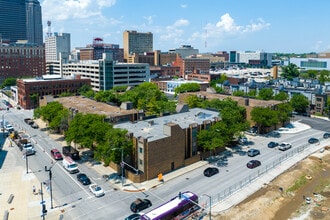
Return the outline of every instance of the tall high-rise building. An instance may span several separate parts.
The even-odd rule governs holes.
[[[140,33],[136,31],[124,31],[123,36],[124,57],[125,60],[127,60],[129,55],[135,53],[153,52],[153,34],[150,32],[144,33]]]
[[[53,35],[46,37],[45,42],[45,52],[46,62],[56,61],[60,61],[64,63],[68,62],[71,49],[71,45],[70,34],[68,33],[59,33],[55,32]]]
[[[4,42],[15,42],[18,40],[26,40],[27,38],[26,19],[26,1],[24,0],[0,0],[0,38]]]
[[[33,44],[42,45],[43,43],[42,33],[41,10],[40,3],[36,0],[0,0],[0,38],[2,42],[16,42],[19,40],[28,40],[28,42]]]
[[[32,43],[36,43],[38,45],[42,45],[43,43],[42,23],[42,17],[41,8],[40,4],[38,0],[27,0],[26,3],[26,16],[27,34],[27,38],[28,42]]]

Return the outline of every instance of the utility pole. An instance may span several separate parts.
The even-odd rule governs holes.
[[[51,172],[52,166],[48,169],[47,170],[47,166],[45,166],[45,171],[47,172],[48,170],[49,174],[50,188],[50,193],[51,205],[51,209],[53,209],[53,205],[52,192],[52,170]]]
[[[26,167],[26,174],[28,174],[28,159],[27,150],[26,148],[25,153]]]
[[[41,199],[41,203],[40,203],[42,207],[42,212],[41,216],[43,219],[44,220],[45,220],[45,216],[47,213],[46,204],[45,206],[45,201],[43,199],[43,188],[42,188],[43,186],[41,182],[40,189]]]

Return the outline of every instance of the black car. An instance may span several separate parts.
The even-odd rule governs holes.
[[[89,178],[88,178],[86,174],[82,173],[78,174],[77,177],[78,181],[82,183],[83,185],[87,185],[91,184],[91,182]]]
[[[317,143],[320,141],[316,138],[312,138],[314,137],[311,138],[307,141],[311,144]]]
[[[329,132],[325,132],[327,133],[324,133],[323,138],[325,139],[330,138],[330,133]]]
[[[261,165],[261,162],[257,160],[252,160],[248,162],[247,165],[248,168],[252,169]]]
[[[125,220],[139,220],[141,216],[141,215],[137,213],[133,213],[135,214],[132,214],[125,218]]]
[[[271,141],[273,142],[269,142],[268,144],[268,148],[274,148],[278,146],[280,144],[276,142]]]
[[[215,167],[209,167],[205,169],[203,173],[205,175],[203,176],[210,177],[218,173],[219,173],[219,169]]]
[[[136,199],[132,204],[131,202],[130,209],[131,211],[135,213],[139,212],[147,208],[152,206],[152,204],[150,200],[146,199],[141,199],[140,198]]]

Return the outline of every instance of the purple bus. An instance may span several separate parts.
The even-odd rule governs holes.
[[[179,193],[179,195],[173,198],[169,201],[148,212],[144,214],[139,218],[142,220],[180,220],[185,218],[189,216],[198,210],[200,207],[198,204],[198,196],[190,191],[186,191],[188,192]]]

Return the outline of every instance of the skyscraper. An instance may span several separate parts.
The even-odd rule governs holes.
[[[15,42],[18,40],[26,40],[27,38],[26,19],[26,1],[24,0],[0,0],[0,33],[2,41],[11,42]]]
[[[0,0],[0,39],[2,39],[2,42],[15,42],[19,40],[28,40],[29,43],[33,43],[38,45],[42,45],[43,43],[42,33],[41,10],[40,4],[38,0]]]
[[[140,33],[136,31],[124,31],[123,36],[124,55],[124,59],[128,59],[129,54],[136,53],[152,52],[153,50],[153,34],[150,32],[144,33]]]
[[[38,0],[27,0],[26,3],[26,18],[27,38],[28,42],[32,43],[36,43],[38,45],[42,45],[43,43],[42,23],[42,17],[41,8],[40,4]]]

